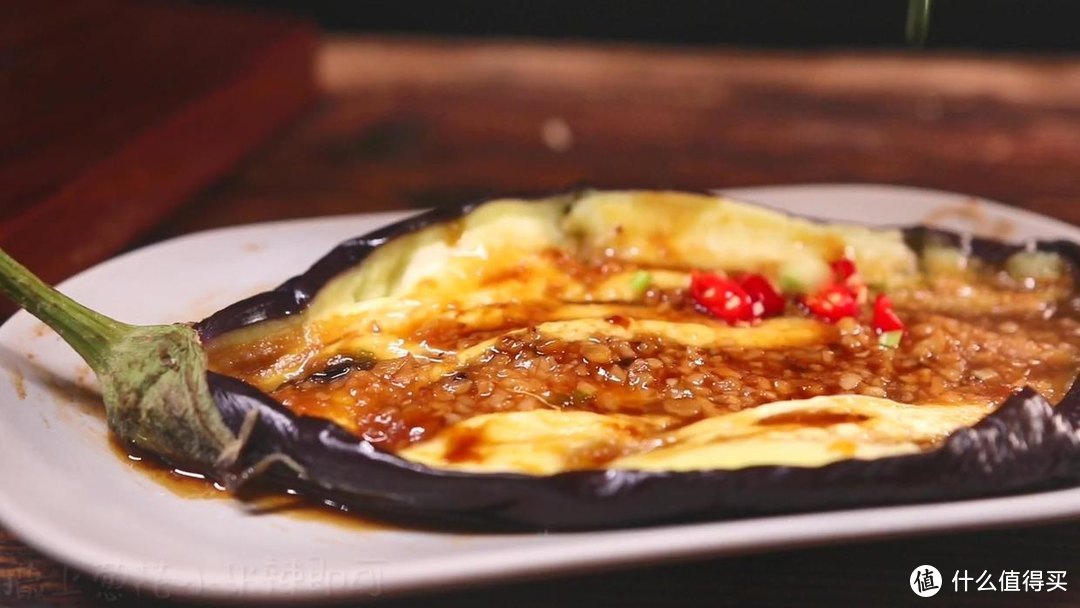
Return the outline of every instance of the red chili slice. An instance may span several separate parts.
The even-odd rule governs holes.
[[[880,334],[896,331],[903,331],[905,327],[903,322],[894,310],[891,300],[886,294],[879,294],[875,300],[874,305],[872,324],[875,331]]]
[[[844,257],[837,260],[830,264],[836,282],[847,286],[855,296],[857,303],[862,304],[867,301],[868,294],[868,290],[862,279],[855,262],[849,258]]]
[[[833,262],[831,265],[832,270],[838,282],[845,283],[852,277],[858,273],[857,268],[853,260],[846,258],[842,258]]]
[[[832,283],[824,287],[816,293],[804,298],[803,302],[812,314],[831,323],[835,323],[844,318],[856,316],[860,312],[856,294],[847,286],[842,284]]]
[[[750,274],[740,278],[739,283],[749,296],[753,305],[755,317],[770,317],[777,316],[783,313],[786,306],[785,299],[767,278],[760,274]]]
[[[741,321],[749,321],[754,319],[753,303],[747,291],[735,281],[715,273],[705,273],[693,272],[691,276],[690,292],[697,304],[714,316],[730,323]]]

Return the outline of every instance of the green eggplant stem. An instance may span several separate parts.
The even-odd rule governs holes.
[[[173,463],[191,464],[212,471],[223,454],[237,452],[236,438],[225,424],[210,392],[207,377],[207,359],[195,330],[184,324],[138,326],[123,323],[85,307],[46,284],[6,253],[0,250],[0,291],[57,332],[87,363],[98,377],[109,427],[121,440],[158,455]]]
[[[30,271],[4,251],[0,249],[0,290],[15,302],[54,330],[98,373],[104,371],[108,350],[134,330],[133,326],[115,320],[85,307],[42,281]]]

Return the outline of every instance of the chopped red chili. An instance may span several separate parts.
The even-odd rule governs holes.
[[[848,286],[831,282],[816,293],[803,298],[803,303],[812,314],[830,323],[835,323],[844,318],[856,316],[860,312],[856,294]]]
[[[836,282],[844,285],[848,287],[854,295],[857,303],[861,304],[867,302],[868,291],[867,287],[862,278],[854,261],[847,257],[836,260],[830,264]]]
[[[872,325],[875,331],[880,334],[896,331],[903,331],[905,328],[904,324],[893,308],[892,302],[888,296],[884,294],[879,294],[874,303]]]
[[[714,316],[730,323],[753,320],[755,316],[751,297],[743,287],[736,281],[715,273],[692,272],[691,277],[690,292],[696,303],[702,308]]]
[[[754,315],[758,317],[773,317],[783,313],[786,306],[785,299],[767,278],[760,274],[749,274],[740,278],[739,283],[749,296],[752,303]]]
[[[848,258],[842,258],[835,261],[830,265],[834,275],[839,282],[846,283],[851,278],[858,274],[857,268],[855,265],[854,261]]]

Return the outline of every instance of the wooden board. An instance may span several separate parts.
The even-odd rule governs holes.
[[[64,1],[49,3],[14,0],[0,7],[0,218],[0,246],[52,282],[116,253],[175,207],[220,176],[314,98],[312,62],[316,40],[314,29],[304,23],[216,9],[111,0]]]
[[[709,188],[808,182],[880,182],[936,188],[995,198],[1080,224],[1080,61],[1073,57],[980,56],[960,54],[816,52],[795,53],[387,39],[331,38],[320,53],[319,80],[324,92],[323,105],[218,188],[185,207],[155,234],[162,237],[211,226],[314,215],[429,206],[510,192],[543,192],[586,184],[613,187]]]

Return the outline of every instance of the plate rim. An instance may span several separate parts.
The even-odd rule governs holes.
[[[240,592],[229,585],[229,577],[208,578],[200,572],[200,584],[193,594],[189,570],[174,567],[166,576],[152,577],[122,572],[118,579],[123,585],[151,584],[177,598],[223,601],[255,601],[285,603],[335,599],[372,599],[503,581],[533,579],[570,572],[582,573],[631,565],[724,556],[884,538],[1071,520],[1080,517],[1080,507],[1065,508],[1080,495],[1080,487],[991,498],[882,507],[873,507],[593,532],[608,537],[630,536],[656,550],[653,554],[624,553],[610,541],[589,552],[569,552],[560,544],[489,549],[465,563],[442,556],[385,564],[380,594],[374,597],[369,590],[330,587],[289,591],[285,596],[277,589],[246,587]],[[925,188],[871,183],[809,183],[715,189],[710,191],[756,203],[753,197],[813,191],[809,196],[820,196],[827,191],[863,192],[872,197],[885,191],[937,198],[977,199],[998,213],[1029,223],[1052,227],[1061,237],[1080,241],[1080,228],[1061,220],[973,195]],[[95,575],[102,572],[97,566],[118,558],[95,544],[72,545],[70,540],[48,532],[48,518],[18,517],[17,499],[4,492],[0,496],[0,523],[15,537],[55,561]],[[209,229],[185,234],[125,252],[77,274],[59,284],[61,290],[88,274],[162,247],[173,247],[204,239],[231,238],[272,228],[362,219],[383,224],[419,212],[412,210],[335,215],[265,222]],[[784,527],[799,519],[814,520],[841,516],[859,523],[844,531],[765,534],[755,528]],[[22,310],[0,326],[0,343],[4,342],[16,319],[29,317]],[[507,568],[506,555],[526,552],[529,563]],[[724,532],[728,542],[722,547],[716,547],[715,532]],[[915,519],[897,527],[896,516]],[[889,518],[889,525],[874,525],[877,517]],[[1052,497],[1064,494],[1074,496],[1056,501]],[[732,532],[744,535],[732,544]],[[927,509],[938,512],[932,517],[924,517]],[[393,578],[384,575],[396,567]],[[1010,502],[1020,502],[1013,508],[1006,508]],[[982,516],[972,518],[972,508]],[[571,537],[580,533],[557,533]]]

